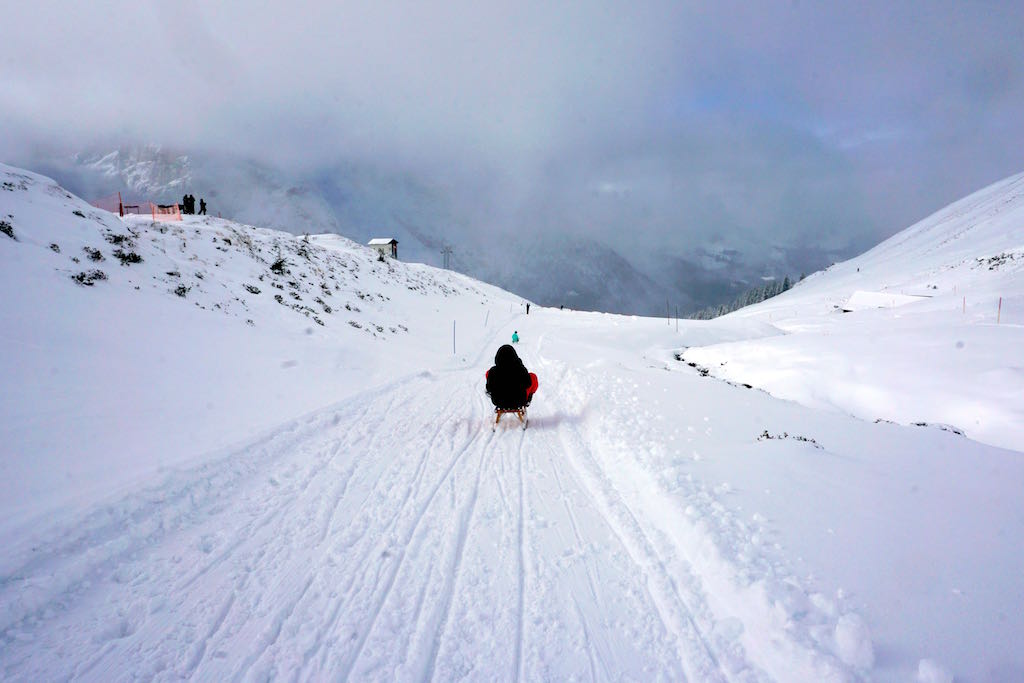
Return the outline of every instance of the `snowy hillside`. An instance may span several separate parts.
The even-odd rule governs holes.
[[[3,181],[2,207],[11,236],[4,235],[3,288],[6,294],[0,317],[8,343],[17,343],[17,363],[4,364],[4,376],[3,411],[8,421],[5,445],[20,457],[6,460],[0,490],[8,515],[73,498],[91,500],[91,491],[105,492],[131,477],[199,455],[353,393],[366,383],[392,379],[422,366],[440,348],[452,353],[452,321],[463,320],[467,347],[487,321],[498,324],[521,300],[455,273],[394,261],[379,262],[376,252],[337,236],[299,237],[204,216],[154,225],[149,216],[120,218],[90,206],[41,176],[0,165]],[[52,471],[35,460],[41,451],[57,454],[76,486],[53,488]],[[390,345],[359,345],[361,339]]]
[[[905,423],[943,423],[983,442],[1024,451],[1024,370],[1019,349],[1024,348],[1024,173],[985,188],[910,227],[858,257],[813,274],[794,289],[761,304],[745,308],[728,317],[771,323],[780,335],[686,351],[685,358],[709,369],[714,375],[766,389],[774,395],[817,407],[832,408],[868,419],[882,419]],[[878,303],[866,306],[847,306],[851,299]]]
[[[15,681],[64,680],[675,681],[1022,681],[1024,538],[1024,448],[1013,427],[999,432],[1012,451],[937,425],[901,425],[886,421],[898,407],[929,409],[935,387],[948,399],[964,377],[992,388],[1019,376],[1017,320],[990,325],[984,296],[966,314],[947,311],[938,297],[896,309],[839,314],[831,306],[857,265],[841,264],[760,307],[708,322],[676,321],[523,307],[520,298],[463,276],[420,265],[385,260],[337,235],[303,237],[201,216],[170,224],[105,215],[41,176],[0,165],[0,544],[0,679]],[[495,430],[483,374],[514,330],[523,362],[541,378],[525,431],[506,418]],[[919,363],[919,344],[952,313],[961,316],[958,353],[992,372],[933,365],[934,386],[903,385],[899,369]],[[746,353],[773,353],[799,398],[830,395],[826,411],[716,378],[742,367]],[[886,362],[833,376],[819,358],[860,335],[884,340]],[[837,396],[862,392],[869,381],[883,421],[850,416]],[[901,287],[946,259],[916,268],[879,267],[870,287]],[[966,246],[960,272],[977,294],[1017,258],[983,272]],[[994,196],[964,207],[964,216],[986,215],[1000,201]],[[1004,409],[1020,414],[1020,393]],[[996,400],[975,405],[987,417]],[[1013,201],[999,215],[1017,219]]]
[[[398,238],[403,260],[441,265],[443,247],[452,246],[451,268],[498,285],[531,300],[586,310],[655,314],[663,311],[667,298],[684,313],[728,301],[765,275],[782,277],[815,268],[849,252],[849,245],[819,234],[814,247],[803,238],[779,241],[753,234],[721,216],[706,214],[707,206],[722,206],[719,197],[661,217],[649,215],[649,198],[603,193],[596,178],[577,178],[579,194],[542,196],[555,191],[541,182],[539,207],[503,200],[485,177],[473,191],[452,187],[435,177],[377,167],[367,162],[344,162],[312,172],[289,171],[251,160],[197,150],[173,151],[153,146],[128,146],[52,159],[41,169],[81,196],[92,199],[118,191],[157,201],[179,201],[187,191],[207,200],[211,212],[240,222],[299,233],[341,233],[360,243],[382,236]],[[700,232],[704,225],[718,225],[713,237]],[[659,230],[674,236],[666,240]]]

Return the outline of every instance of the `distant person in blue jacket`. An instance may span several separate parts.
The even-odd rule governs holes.
[[[519,341],[519,337],[517,331],[514,331],[512,337],[512,342],[514,343],[518,343]]]

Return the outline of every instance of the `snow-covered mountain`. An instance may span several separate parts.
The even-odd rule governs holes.
[[[538,199],[539,207],[510,209],[483,190],[467,195],[421,175],[346,161],[310,172],[290,172],[230,155],[174,151],[152,146],[132,146],[55,159],[38,167],[81,196],[96,197],[119,191],[158,201],[179,201],[186,192],[206,199],[211,213],[245,223],[292,231],[343,234],[362,244],[375,237],[396,237],[402,259],[440,266],[445,245],[453,248],[451,261],[453,269],[495,283],[526,298],[549,305],[564,305],[579,309],[651,314],[664,313],[666,300],[685,313],[727,301],[764,276],[796,275],[809,264],[826,265],[849,251],[846,245],[814,252],[801,239],[781,244],[734,229],[713,229],[714,216],[680,214],[680,223],[697,225],[669,243],[649,244],[642,221],[636,219],[648,210],[629,196],[604,200],[592,194]]]
[[[0,679],[9,680],[181,679],[882,681],[1017,680],[1023,670],[1021,597],[1024,465],[1019,271],[1022,178],[1011,179],[950,208],[853,262],[839,264],[776,299],[712,322],[682,321],[523,307],[520,297],[451,271],[387,260],[341,236],[267,230],[209,216],[168,223],[106,214],[37,174],[0,165],[0,590]],[[495,419],[482,387],[492,354],[516,330],[519,356],[541,379],[525,431]],[[899,307],[839,313],[853,289],[920,294],[923,286],[934,297]],[[1004,298],[1001,321],[993,319],[998,290]],[[854,400],[865,397],[872,411],[861,415]]]

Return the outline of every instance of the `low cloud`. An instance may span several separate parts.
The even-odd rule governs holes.
[[[0,156],[20,162],[57,150],[150,141],[174,148],[229,152],[307,171],[360,160],[409,170],[473,195],[486,185],[496,224],[544,218],[548,229],[590,230],[614,242],[627,224],[655,243],[717,233],[745,236],[752,242],[819,238],[837,244],[870,244],[983,184],[1020,170],[1024,151],[1024,10],[1019,2],[922,6],[914,3],[784,4],[643,2],[555,5],[540,2],[308,3],[298,6],[241,2],[41,2],[8,6],[0,32],[0,114],[5,122]]]

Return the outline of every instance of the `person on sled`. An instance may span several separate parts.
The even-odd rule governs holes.
[[[497,413],[495,425],[500,418],[502,411],[516,412],[525,426],[525,411],[539,385],[536,374],[528,372],[512,346],[507,344],[499,348],[495,356],[495,365],[486,372],[486,392],[490,397]]]

